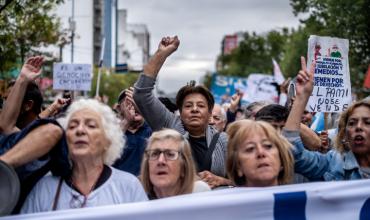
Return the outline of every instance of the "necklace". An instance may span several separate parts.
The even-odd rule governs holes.
[[[79,192],[83,192],[82,191],[74,182],[72,176],[71,179],[71,184],[72,188],[76,188],[79,193],[78,194],[73,194],[75,193],[71,192],[72,196],[70,202],[70,207],[73,208],[82,208],[86,205],[88,197],[93,190],[94,190],[99,179],[103,171],[103,169],[102,168],[98,177],[95,181],[91,188],[86,195],[82,193]],[[83,197],[81,201],[80,196],[80,195]]]

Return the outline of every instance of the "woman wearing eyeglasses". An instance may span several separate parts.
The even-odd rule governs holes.
[[[65,209],[91,207],[142,201],[146,201],[147,197],[138,179],[134,176],[128,173],[115,169],[110,166],[121,154],[124,144],[122,132],[120,128],[118,119],[109,107],[95,100],[89,99],[83,99],[73,103],[69,108],[65,117],[58,120],[64,129],[66,134],[66,141],[68,145],[68,152],[72,169],[69,175],[63,177],[47,176],[43,177],[36,185],[26,200],[21,211],[23,213],[31,213]]]
[[[148,195],[149,199],[154,199],[190,193],[210,190],[210,187],[203,181],[197,180],[195,168],[191,153],[190,145],[186,139],[177,131],[170,129],[165,129],[154,133],[153,133],[148,142],[148,144],[141,167],[141,177],[144,188]]]

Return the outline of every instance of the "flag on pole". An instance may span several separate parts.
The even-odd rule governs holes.
[[[370,65],[369,65],[365,78],[365,80],[363,86],[365,88],[370,89]]]
[[[275,81],[280,85],[285,81],[285,79],[278,64],[275,59],[272,59],[273,65],[273,69]]]

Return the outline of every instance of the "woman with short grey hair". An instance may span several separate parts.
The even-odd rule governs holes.
[[[65,117],[59,119],[58,121],[65,130],[66,141],[68,145],[69,157],[72,168],[71,175],[64,177],[46,176],[41,179],[29,195],[21,211],[23,213],[29,213],[76,208],[90,207],[124,203],[140,201],[146,201],[147,197],[140,183],[137,178],[130,174],[110,167],[120,156],[124,145],[124,139],[120,128],[118,119],[109,107],[93,99],[82,99],[73,103],[68,109]]]

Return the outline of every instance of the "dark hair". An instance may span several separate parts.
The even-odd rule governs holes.
[[[121,91],[118,97],[117,102],[118,103],[120,104],[126,96],[126,92],[125,94],[126,89],[125,89]]]
[[[206,99],[208,104],[208,109],[211,113],[214,106],[214,98],[212,94],[210,92],[205,86],[199,85],[195,86],[195,82],[192,82],[187,85],[181,88],[178,92],[176,98],[176,104],[180,112],[182,111],[182,107],[185,97],[191,94],[201,94]]]
[[[29,100],[32,100],[33,102],[33,107],[31,111],[35,113],[35,114],[39,114],[41,111],[42,104],[43,102],[43,98],[40,90],[38,86],[35,82],[34,83],[33,81],[29,83],[27,87],[26,92],[23,99],[23,103]]]
[[[262,108],[256,113],[255,118],[256,121],[265,121],[270,122],[272,121],[277,122],[286,121],[288,117],[289,113],[288,108],[277,104],[271,104]]]

